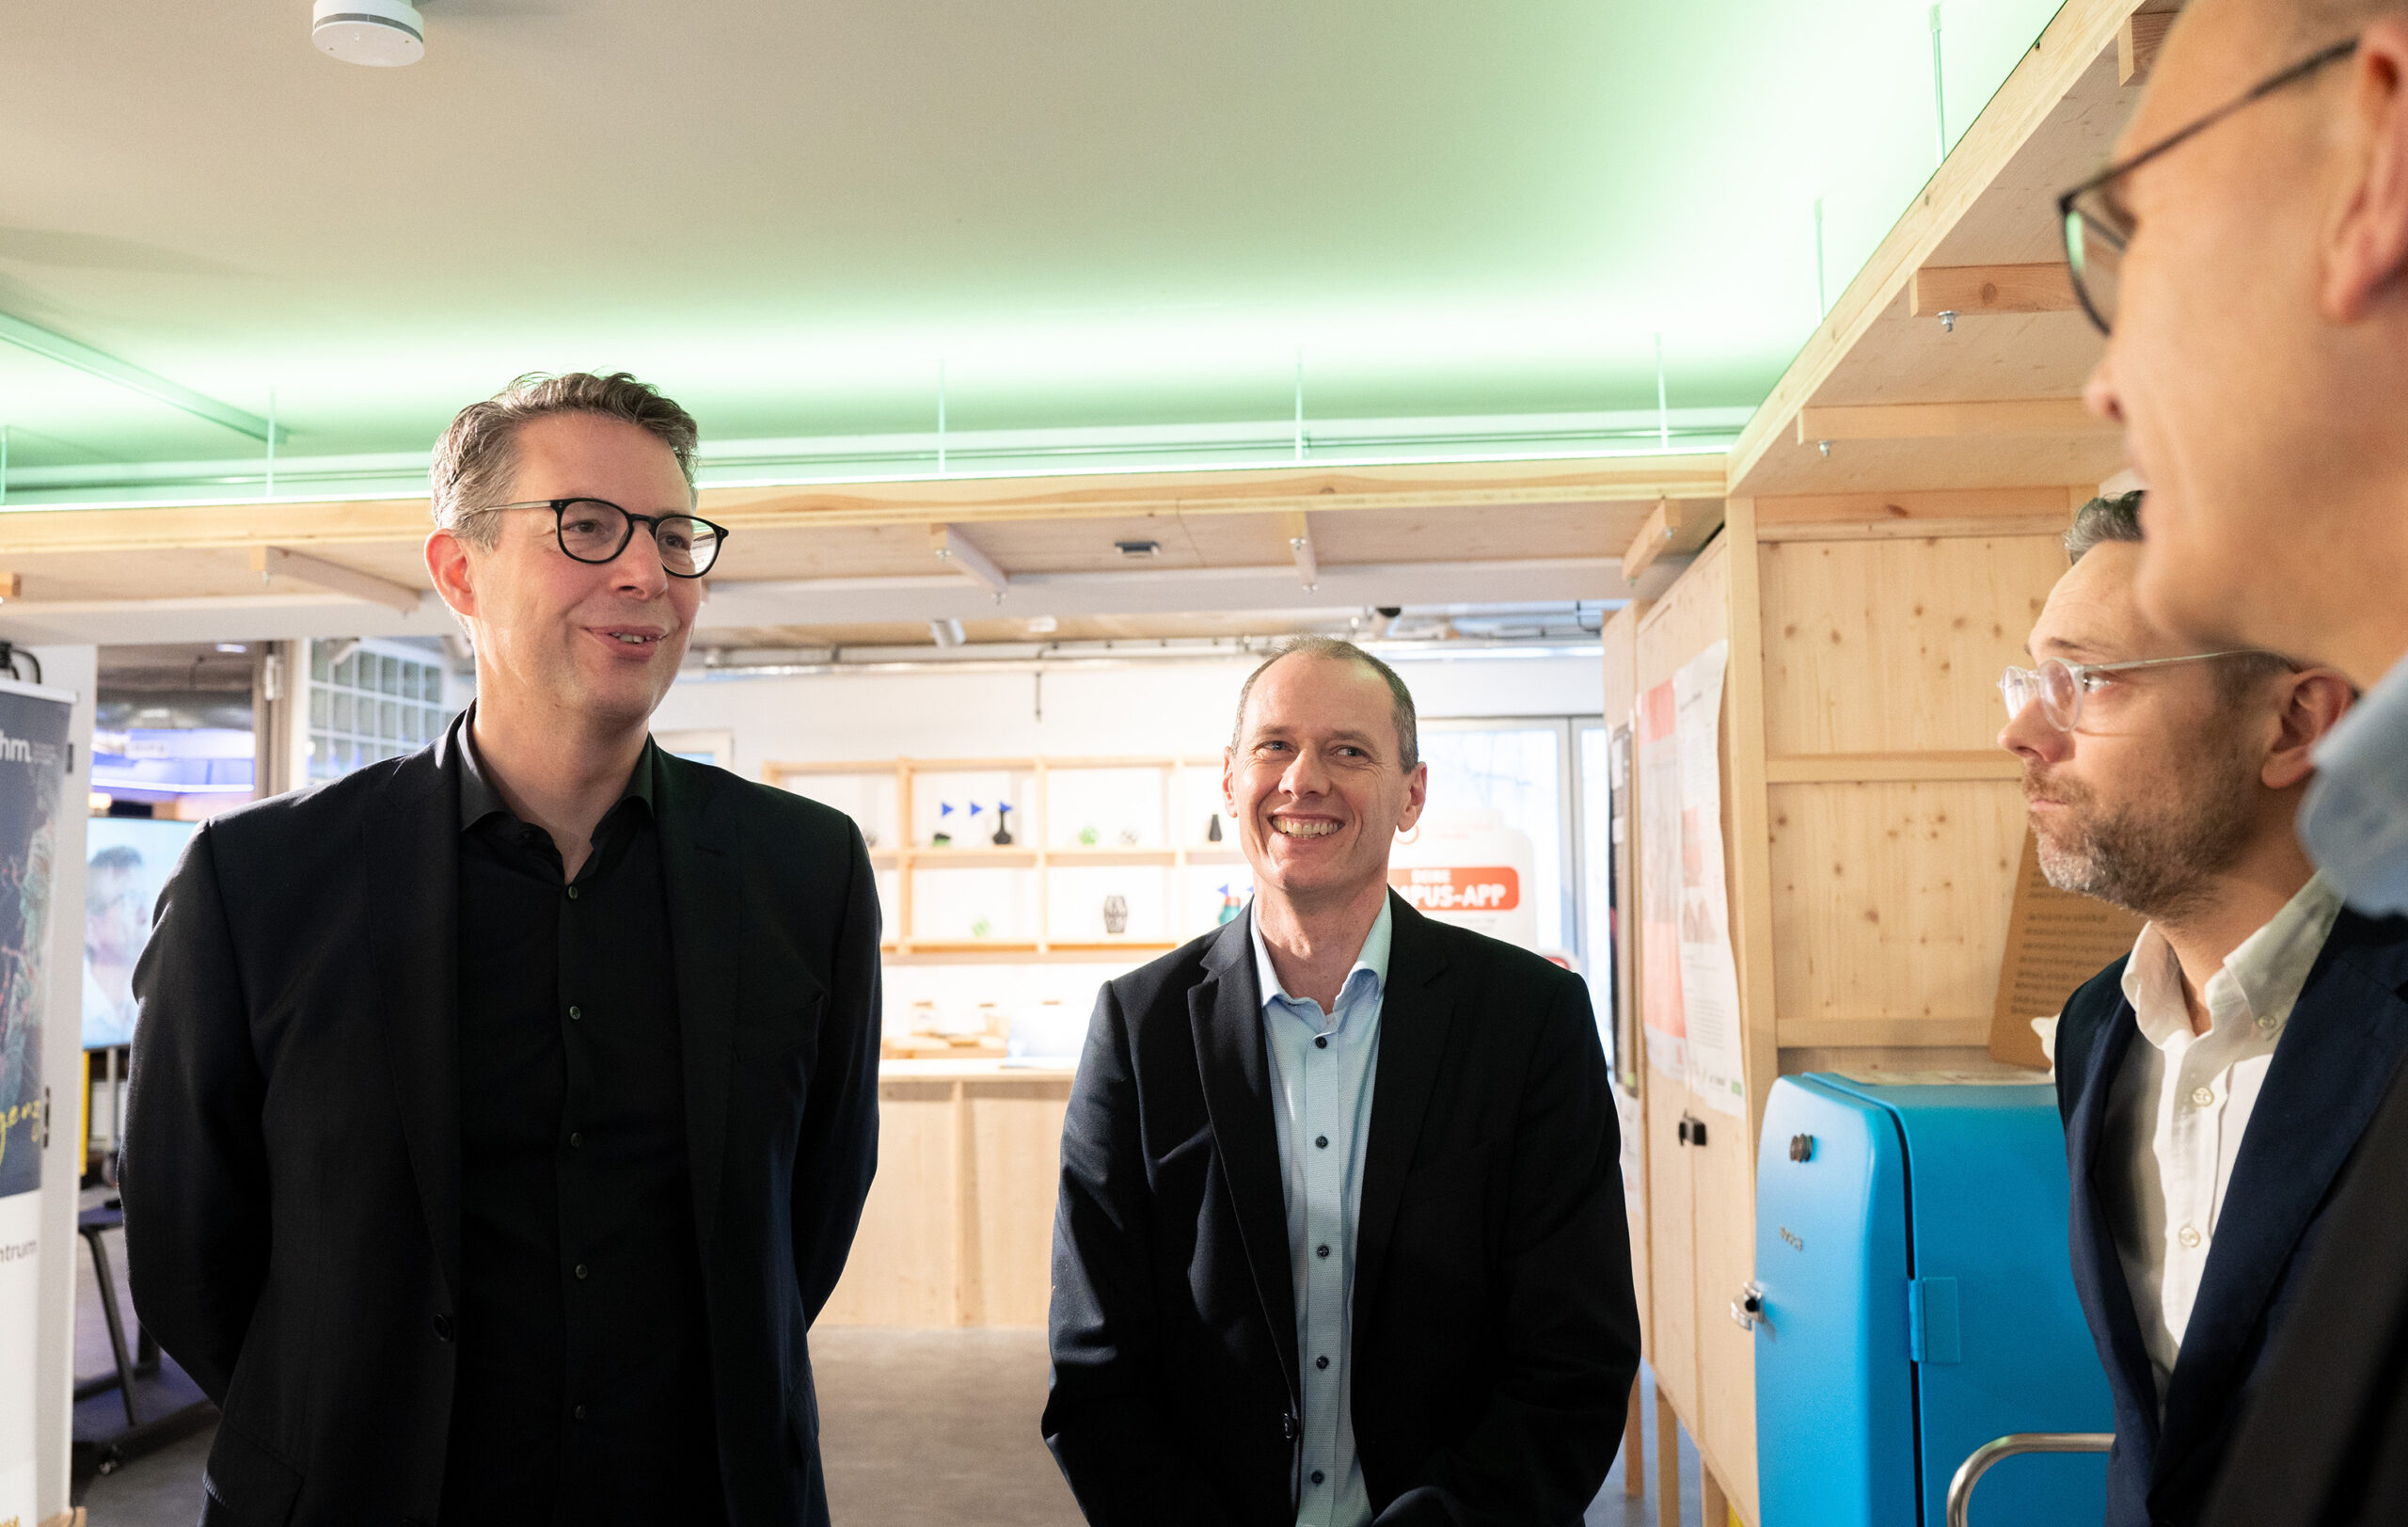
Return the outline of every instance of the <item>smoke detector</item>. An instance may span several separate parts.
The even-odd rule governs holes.
[[[423,22],[419,10],[405,0],[315,0],[312,9],[312,41],[319,50],[339,61],[372,67],[397,67],[415,63],[424,56]]]

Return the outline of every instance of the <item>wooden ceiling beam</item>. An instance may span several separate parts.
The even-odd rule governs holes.
[[[1303,587],[1307,591],[1318,590],[1320,580],[1318,554],[1313,541],[1308,514],[1304,510],[1288,511],[1284,517],[1289,548]]]
[[[2079,307],[2067,267],[2060,260],[2036,263],[1978,266],[1924,267],[1916,272],[1909,288],[1909,311],[1916,318],[1932,318],[1944,314],[2042,313],[2077,310]]]
[[[1811,406],[1798,410],[1796,435],[1798,443],[2013,436],[2067,436],[2117,433],[2121,426],[2090,413],[2078,398],[1953,403],[1922,403]]]
[[[2177,13],[2174,9],[2145,9],[2126,19],[2117,36],[2118,82],[2125,86],[2137,86],[2146,83]]]
[[[1724,521],[1724,504],[1719,501],[1685,501],[1660,500],[1624,554],[1622,565],[1625,581],[1635,584],[1660,557],[1691,555],[1701,549]]]
[[[267,545],[252,549],[252,564],[264,583],[277,575],[406,614],[420,609],[421,591],[398,582],[319,558]]]

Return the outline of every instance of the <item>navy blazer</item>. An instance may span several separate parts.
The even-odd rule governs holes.
[[[2312,967],[2267,1073],[2234,1167],[2201,1284],[2160,1417],[2155,1381],[2101,1196],[2099,1154],[2113,1083],[2138,1032],[2135,1011],[2120,989],[2128,961],[2117,960],[2069,998],[2056,1032],[2056,1080],[2070,1171],[2069,1237],[2073,1277],[2111,1386],[2117,1440],[2110,1462],[2106,1522],[2112,1527],[2194,1522],[2200,1517],[2246,1399],[2258,1381],[2270,1335],[2281,1326],[2297,1296],[2300,1271],[2322,1232],[2335,1178],[2356,1146],[2408,1044],[2408,918],[2369,919],[2344,909]]]

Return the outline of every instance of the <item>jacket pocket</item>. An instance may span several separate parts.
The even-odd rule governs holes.
[[[230,1422],[221,1421],[205,1468],[201,1527],[283,1527],[289,1520],[304,1479],[300,1470]]]
[[[825,991],[815,988],[767,1011],[740,1015],[734,1027],[735,1049],[738,1060],[758,1060],[792,1050],[816,1036],[828,999]]]

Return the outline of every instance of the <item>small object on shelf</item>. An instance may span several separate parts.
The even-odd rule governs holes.
[[[1103,904],[1103,915],[1105,931],[1108,935],[1117,936],[1126,933],[1128,923],[1128,904],[1125,897],[1117,893],[1106,896]]]
[[[1242,911],[1242,903],[1228,885],[1219,887],[1223,899],[1215,926],[1224,926],[1234,920]]]
[[[1100,836],[1098,830],[1091,824],[1080,828],[1077,835],[1077,842],[1083,846],[1093,846],[1098,843]]]
[[[944,825],[943,819],[953,814],[955,808],[950,803],[941,802],[939,809],[940,823],[931,839],[931,847],[946,847],[951,845],[953,840],[950,833]]]
[[[874,850],[878,847],[879,839],[877,830],[873,827],[863,827],[862,830],[865,848]]]
[[[1119,833],[1119,844],[1125,847],[1136,847],[1140,840],[1140,834],[1135,826],[1124,826]]]
[[[1008,828],[1007,814],[1012,808],[1008,802],[996,803],[997,825],[990,840],[995,847],[1012,846],[1014,839]]]
[[[989,937],[992,931],[991,920],[982,916],[973,921],[970,931],[974,938],[983,939]]]
[[[1220,816],[1216,812],[1210,815],[1205,838],[1206,842],[1218,843],[1224,840]]]

